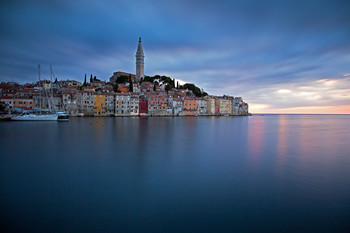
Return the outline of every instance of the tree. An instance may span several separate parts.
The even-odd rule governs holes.
[[[192,91],[197,97],[201,97],[202,96],[202,92],[201,92],[200,88],[199,88],[193,84],[189,83],[187,83],[183,85],[183,87]]]
[[[118,83],[125,83],[129,81],[129,77],[125,75],[122,75],[118,77],[116,81]]]
[[[133,92],[133,86],[131,76],[130,74],[129,81],[129,88],[130,92]]]
[[[97,77],[95,75],[93,79],[95,82],[97,79]]]
[[[57,83],[58,81],[56,76],[54,83]]]
[[[93,78],[91,73],[90,78],[90,86],[93,81]]]
[[[153,78],[149,76],[145,76],[143,79],[143,82],[152,82],[155,80]]]
[[[156,83],[154,83],[153,91],[156,91]]]
[[[177,80],[177,87],[175,88],[179,89],[179,82]]]
[[[169,92],[167,91],[171,90],[171,88],[172,88],[170,84],[167,84],[165,87],[165,91]]]
[[[83,86],[86,86],[87,82],[86,84],[86,72],[85,75]]]

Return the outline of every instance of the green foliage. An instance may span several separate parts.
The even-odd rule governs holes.
[[[57,83],[58,81],[56,76],[54,83]]]
[[[118,77],[116,81],[116,83],[125,83],[129,82],[129,76],[123,75],[122,75]]]
[[[91,73],[90,78],[90,85],[93,81],[93,78]]]
[[[145,76],[143,80],[143,82],[152,82],[153,84],[154,78],[155,77]]]
[[[131,77],[129,77],[129,91],[132,92],[133,92],[133,88],[132,81]]]
[[[167,91],[167,92],[172,89],[171,85],[166,85],[165,87],[165,91]]]
[[[87,85],[86,78],[86,72],[85,75],[83,86],[86,86]]]
[[[94,75],[93,81],[102,81],[99,79],[95,76]]]
[[[174,88],[181,89],[186,89],[190,90],[198,97],[203,97],[209,95],[198,87],[193,84],[189,83],[187,83],[183,85],[179,85],[179,84],[178,80],[177,83],[174,78],[173,80],[171,77],[156,75],[152,76],[145,76],[142,80],[141,78],[141,83],[144,82],[149,82],[154,83],[154,87],[153,88],[155,92],[156,88],[156,85],[159,85],[159,82],[162,82],[165,86],[165,90],[168,91]]]
[[[196,96],[197,97],[202,97],[209,94],[206,93],[201,91],[201,89],[193,84],[189,83],[187,83],[182,86],[180,86],[180,89],[187,89],[192,91]]]

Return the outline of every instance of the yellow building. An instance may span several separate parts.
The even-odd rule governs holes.
[[[105,115],[106,107],[106,96],[101,94],[95,94],[94,97],[93,102],[94,108],[93,106],[93,111],[95,116],[101,116]]]
[[[226,99],[221,99],[220,97],[219,102],[220,105],[219,110],[220,114],[226,115],[227,114],[232,114],[232,100]]]

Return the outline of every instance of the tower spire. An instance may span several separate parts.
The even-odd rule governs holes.
[[[139,82],[144,76],[144,54],[141,41],[141,37],[139,37],[139,41],[137,50],[136,55],[136,80]]]

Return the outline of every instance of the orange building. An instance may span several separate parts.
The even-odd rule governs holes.
[[[93,99],[93,103],[94,107],[93,108],[93,112],[95,116],[101,116],[105,115],[106,109],[106,96],[103,94],[95,94]]]
[[[118,92],[119,90],[122,94],[123,93],[129,92],[130,88],[129,89],[129,85],[123,84],[119,84],[118,88]]]
[[[197,113],[197,100],[196,98],[186,97],[184,100],[184,115],[196,115]]]
[[[16,107],[28,110],[34,109],[34,99],[25,97],[18,97],[13,99],[13,107]]]

